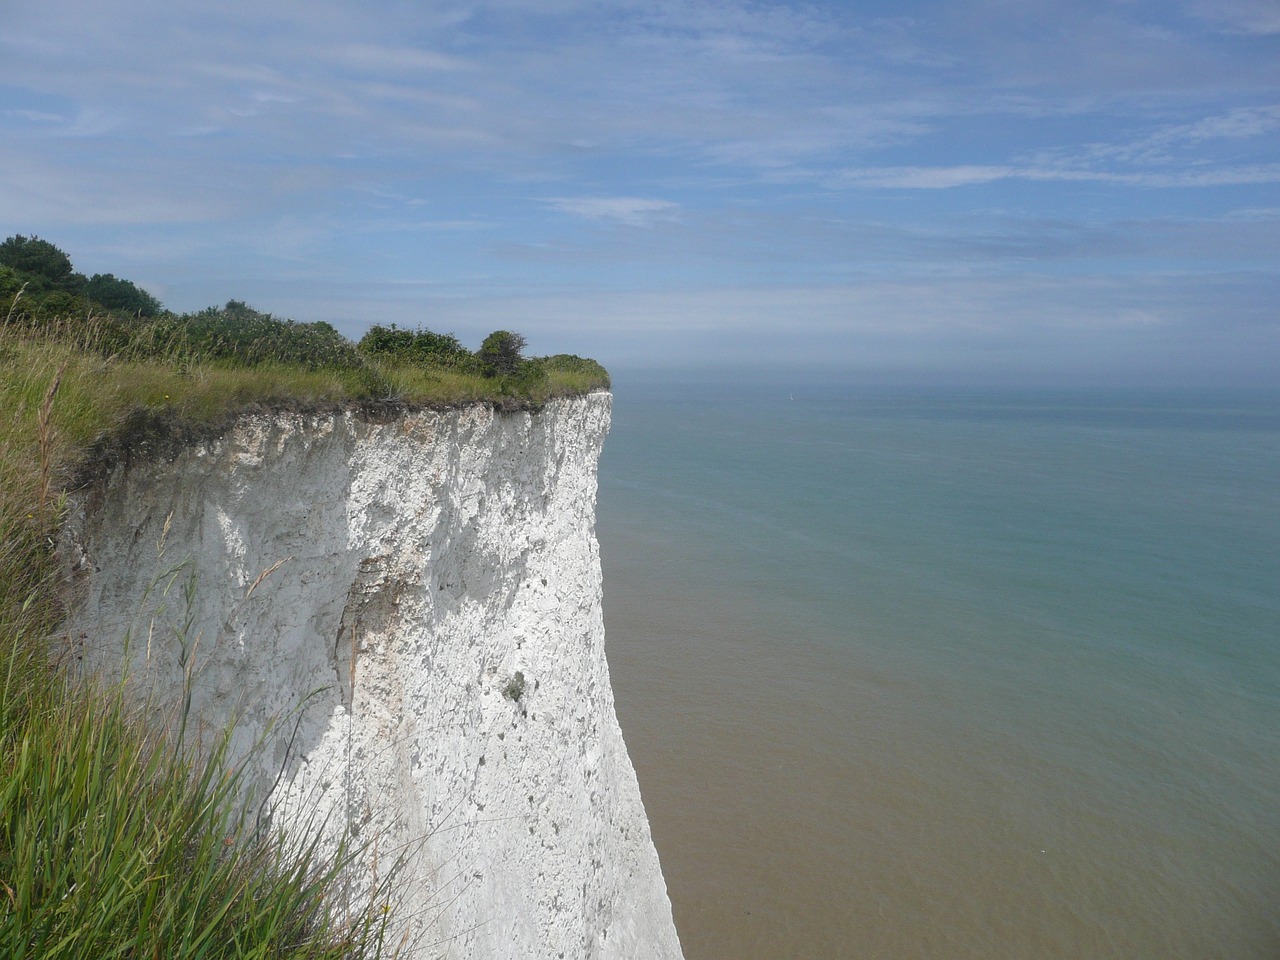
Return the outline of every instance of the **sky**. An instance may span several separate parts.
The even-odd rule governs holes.
[[[523,332],[532,352],[592,355],[612,369],[740,365],[886,379],[1048,383],[1265,385],[1280,379],[1280,0],[978,0],[780,3],[736,0],[255,0],[0,0],[0,233],[42,236],[67,251],[79,271],[128,277],[180,312],[238,299],[282,317],[328,321],[356,339],[374,322],[452,332],[473,348],[494,328]]]

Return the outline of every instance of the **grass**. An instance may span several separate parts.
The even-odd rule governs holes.
[[[370,360],[370,364],[387,383],[390,393],[410,403],[431,406],[452,406],[461,403],[489,402],[503,408],[537,408],[554,398],[579,395],[609,386],[608,374],[595,362],[565,355],[530,360],[524,373],[513,377],[493,378],[465,369],[427,366],[390,360]]]
[[[313,841],[256,833],[237,805],[238,783],[223,746],[199,757],[181,749],[117,687],[104,688],[61,671],[48,652],[62,615],[52,546],[64,511],[66,486],[90,449],[125,442],[127,432],[157,419],[189,431],[216,429],[238,411],[254,406],[325,407],[375,400],[434,407],[486,402],[502,408],[536,408],[550,399],[608,386],[608,376],[597,363],[567,356],[528,360],[517,377],[486,377],[476,372],[373,357],[331,366],[203,356],[187,351],[149,357],[133,350],[107,357],[91,327],[79,323],[38,329],[0,323],[0,955],[9,958],[158,960],[364,958],[382,954],[386,914],[373,908],[352,913],[339,897],[351,850],[321,858]]]
[[[168,741],[128,703],[121,690],[93,690],[52,674],[27,644],[12,644],[0,680],[0,759],[5,773],[0,790],[0,862],[5,903],[0,913],[0,954],[13,960],[69,958],[344,958],[378,955],[381,929],[377,915],[348,916],[328,901],[327,890],[339,880],[345,856],[320,858],[313,843],[290,841],[282,835],[254,836],[237,800],[237,776],[226,771],[225,740],[208,756],[192,759]]]

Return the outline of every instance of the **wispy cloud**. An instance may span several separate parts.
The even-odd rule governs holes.
[[[1020,175],[1017,168],[1009,166],[963,165],[950,167],[925,167],[913,166],[854,168],[836,172],[828,181],[833,186],[853,186],[879,188],[940,189],[987,183]]]
[[[1054,166],[1023,166],[1013,165],[989,166],[856,168],[838,172],[828,182],[834,186],[933,190],[992,183],[1000,180],[1075,183],[1088,182],[1142,188],[1173,188],[1257,185],[1280,183],[1280,163],[1167,172],[1128,172]]]
[[[1199,0],[1191,6],[1196,14],[1225,32],[1249,36],[1273,36],[1280,33],[1280,8],[1271,0]]]
[[[462,71],[475,69],[475,64],[465,58],[441,53],[436,51],[397,45],[383,45],[371,43],[354,43],[337,46],[329,54],[330,59],[345,66],[381,74],[392,72],[443,72]]]
[[[64,123],[67,118],[60,114],[43,111],[27,109],[8,109],[0,112],[0,116],[7,118],[39,124],[51,124]]]
[[[826,181],[833,186],[900,189],[942,189],[994,183],[1003,180],[1073,183],[1095,183],[1144,188],[1204,187],[1280,183],[1280,162],[1242,163],[1235,154],[1223,161],[1205,150],[1217,147],[1221,142],[1266,138],[1280,131],[1280,104],[1239,108],[1187,122],[1163,125],[1133,140],[1044,149],[998,163],[925,166],[854,167],[838,171]]]
[[[1235,141],[1262,137],[1280,131],[1280,104],[1267,104],[1234,108],[1226,112],[1202,117],[1186,122],[1162,125],[1145,135],[1130,141],[1088,144],[1076,154],[1081,161],[1153,165],[1184,163],[1195,156],[1191,151],[1225,141]],[[1064,147],[1053,151],[1043,151],[1037,156],[1067,160],[1072,153]]]
[[[672,201],[634,197],[559,197],[545,199],[545,203],[565,213],[590,220],[618,222],[630,226],[646,226],[659,219],[670,219],[677,215],[680,206]]]

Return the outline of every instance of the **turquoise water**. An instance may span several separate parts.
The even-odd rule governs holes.
[[[689,959],[761,957],[1280,957],[1280,399],[1273,395],[858,390],[794,385],[754,388],[651,384],[621,376],[615,386],[614,425],[602,460],[598,531],[604,564],[606,629],[620,711]]]

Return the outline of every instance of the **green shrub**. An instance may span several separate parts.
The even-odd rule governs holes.
[[[527,344],[524,335],[503,330],[498,330],[486,337],[477,354],[482,373],[490,377],[507,376],[517,373],[523,361],[522,352]]]
[[[84,293],[88,299],[112,311],[118,311],[128,315],[143,317],[152,317],[162,312],[163,306],[157,299],[128,280],[117,279],[113,274],[96,274],[86,282]]]
[[[21,274],[9,266],[0,263],[0,306],[4,306],[4,313],[7,314],[9,306],[13,303],[13,298],[19,295],[26,283]],[[0,314],[0,319],[3,319],[4,314]]]
[[[313,370],[326,367],[353,368],[361,366],[363,361],[355,346],[330,324],[323,322],[299,323],[256,310],[241,301],[231,300],[223,308],[211,307],[197,313],[178,316],[171,315],[138,327],[132,339],[136,353],[199,358],[209,361],[225,361],[246,367],[269,363],[295,364]]]
[[[547,371],[552,377],[560,376],[564,381],[580,383],[580,391],[598,389],[608,389],[611,384],[609,375],[604,367],[596,361],[570,354],[556,354],[543,359]]]
[[[453,334],[441,334],[422,328],[414,330],[400,329],[394,323],[387,327],[375,324],[358,343],[358,349],[367,356],[452,368],[465,367],[472,356]]]
[[[68,255],[51,243],[34,236],[13,235],[0,243],[0,264],[25,275],[37,290],[60,290],[73,293],[81,292],[86,282],[84,276],[74,272]]]

